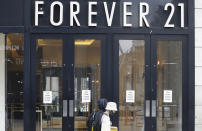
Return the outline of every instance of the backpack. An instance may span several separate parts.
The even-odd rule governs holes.
[[[93,123],[95,119],[95,117],[96,111],[93,111],[88,118],[87,123],[88,131],[92,131],[91,130],[93,126]]]
[[[98,111],[95,112],[95,111],[91,113],[87,121],[87,123],[88,131],[92,131],[92,127],[93,129],[93,131],[101,131],[101,122],[102,116],[104,112],[102,110],[98,110]]]

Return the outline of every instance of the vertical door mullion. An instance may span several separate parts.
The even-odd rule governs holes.
[[[36,105],[35,107],[36,103],[36,85],[37,87],[36,82],[36,74],[35,76],[36,72],[36,47],[37,37],[34,37],[33,35],[31,42],[31,97],[30,95],[31,99],[31,102],[30,102],[32,106],[31,112],[32,116],[32,131],[36,131]]]
[[[157,117],[156,119],[157,113],[157,102],[158,104],[157,97],[157,63],[156,65],[157,61],[157,46],[155,37],[151,36],[151,131],[156,131],[157,129],[157,121],[156,123]]]
[[[113,48],[114,56],[113,55],[114,62],[113,60],[114,65],[113,63],[114,70],[113,74],[114,78],[113,77],[114,81],[113,86],[114,87],[117,98],[117,100],[116,100],[118,108],[119,108],[120,104],[119,103],[119,40],[116,36],[116,38],[114,38]],[[115,122],[117,127],[119,127],[119,109],[118,112],[117,112],[115,117],[114,118],[118,120]]]
[[[25,55],[24,56],[24,88],[24,120],[24,131],[34,131],[33,128],[34,128],[33,123],[34,123],[32,117],[33,117],[32,113],[33,109],[32,95],[32,79],[31,75],[33,71],[32,70],[33,65],[32,64],[33,56],[31,54],[33,53],[31,53],[33,49],[32,50],[32,45],[34,40],[33,39],[29,33],[25,33],[24,37],[25,41],[24,48],[24,54],[27,54]]]
[[[64,72],[63,77],[65,84],[63,88],[64,88],[64,99],[67,100],[67,116],[66,118],[62,118],[64,119],[63,126],[63,131],[69,130],[67,131],[73,131],[74,129],[74,40],[72,36],[65,36],[64,38],[63,58],[65,66],[65,68]],[[73,115],[72,113],[73,111]]]
[[[151,90],[150,82],[151,68],[151,63],[150,58],[151,54],[150,56],[151,50],[150,52],[151,48],[150,50],[151,47],[150,40],[149,36],[145,36],[145,131],[150,131],[151,127],[150,129],[151,121],[150,123],[151,110],[151,106],[150,108],[151,102],[151,92],[150,94]]]
[[[62,85],[63,95],[62,93],[63,102],[67,104],[67,105],[65,105],[63,103],[63,115],[62,122],[63,122],[62,127],[63,131],[66,130],[67,130],[67,126],[68,122],[67,124],[68,115],[68,97],[67,99],[68,93],[68,87],[67,89],[68,85],[68,75],[67,71],[68,65],[67,61],[68,61],[66,58],[67,54],[65,53],[67,53],[66,48],[67,50],[67,44],[65,44],[66,42],[66,38],[65,40],[63,36],[63,50],[62,48],[63,53],[62,57],[64,58],[62,58],[63,66],[62,64],[63,68],[63,76],[62,74],[63,78],[63,85],[62,83],[63,87]],[[65,109],[66,107],[66,117],[65,115],[64,117]],[[65,106],[66,106],[65,108],[64,105]]]
[[[182,130],[185,131],[189,131],[191,126],[189,125],[192,125],[188,123],[190,123],[190,119],[188,114],[190,109],[189,97],[187,96],[192,96],[188,93],[190,92],[195,89],[193,89],[189,90],[188,84],[189,78],[186,76],[190,75],[188,73],[188,62],[187,57],[188,59],[188,53],[186,52],[189,52],[187,46],[188,48],[187,38],[183,37],[181,38],[182,42]],[[190,59],[192,59],[191,57]],[[194,103],[193,104],[194,106]]]

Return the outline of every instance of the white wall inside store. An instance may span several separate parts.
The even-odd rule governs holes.
[[[5,35],[0,33],[0,131],[5,131]]]

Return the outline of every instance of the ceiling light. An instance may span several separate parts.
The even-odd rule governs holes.
[[[76,40],[75,43],[76,46],[83,46],[81,45],[85,46],[88,46],[92,44],[95,40],[93,39],[89,39],[87,40]]]

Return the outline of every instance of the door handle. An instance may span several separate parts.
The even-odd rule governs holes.
[[[146,117],[150,117],[150,100],[146,100],[146,104],[145,109],[146,107],[145,111],[145,115]]]
[[[152,117],[156,117],[156,113],[157,109],[156,111],[157,105],[157,104],[156,100],[152,100]]]
[[[67,100],[63,100],[63,117],[67,117]]]
[[[74,100],[69,100],[69,117],[74,117]]]

